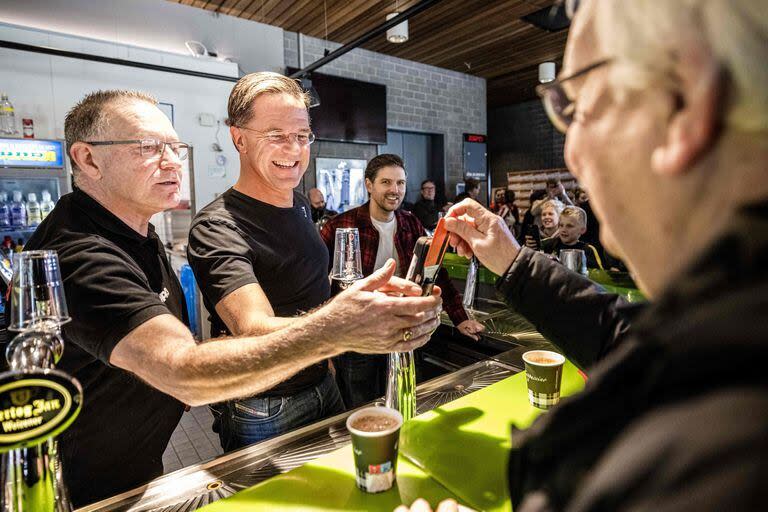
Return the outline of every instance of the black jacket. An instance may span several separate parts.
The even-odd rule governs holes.
[[[516,512],[649,510],[662,511],[759,510],[768,503],[768,300],[768,203],[745,208],[733,221],[730,232],[710,247],[653,305],[633,306],[614,295],[602,293],[598,287],[533,250],[523,249],[497,286],[511,307],[524,315],[572,361],[589,372],[585,390],[543,415],[527,431],[514,431],[509,470],[511,498]]]

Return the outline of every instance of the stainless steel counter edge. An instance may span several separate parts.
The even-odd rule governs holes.
[[[158,478],[143,486],[79,509],[83,512],[106,511],[190,511],[249,487],[274,475],[283,473],[343,446],[350,441],[345,426],[346,417],[355,411],[348,411],[341,414],[246,448],[220,456],[207,462],[181,469]],[[422,413],[517,373],[523,369],[522,352],[531,347],[519,347],[509,351],[423,383],[417,387],[418,412]]]

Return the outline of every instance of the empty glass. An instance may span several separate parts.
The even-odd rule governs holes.
[[[338,283],[341,289],[345,289],[353,282],[363,277],[361,262],[361,253],[360,248],[359,233],[357,228],[337,228],[335,232],[335,244],[333,264],[331,278]]]
[[[586,256],[583,250],[577,249],[562,249],[559,254],[559,258],[563,265],[575,272],[586,276],[588,275],[587,271]]]
[[[14,331],[22,331],[34,326],[39,326],[45,329],[52,325],[58,326],[70,320],[67,308],[59,264],[58,257],[55,251],[39,250],[41,251],[28,251],[14,254],[14,271],[12,283],[11,308],[11,320],[8,329]]]

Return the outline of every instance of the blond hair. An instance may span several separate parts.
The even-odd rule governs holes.
[[[551,207],[554,208],[558,215],[559,216],[562,212],[565,206],[560,200],[556,199],[549,199],[542,203],[539,211],[542,212],[547,208]]]
[[[231,91],[228,102],[228,125],[241,127],[246,125],[253,117],[252,104],[260,96],[266,94],[287,94],[301,101],[308,110],[310,103],[310,97],[301,87],[297,81],[280,74],[272,72],[257,72],[246,75],[239,79]]]
[[[566,206],[560,214],[560,219],[567,218],[572,218],[583,227],[586,228],[587,226],[587,218],[586,211],[580,207],[574,206]]]
[[[738,130],[750,132],[764,131],[768,125],[768,19],[768,8],[763,0],[603,0],[597,10],[596,24],[599,37],[607,55],[618,58],[617,65],[611,66],[611,80],[618,89],[625,88],[644,89],[658,82],[675,90],[675,70],[680,65],[676,62],[687,55],[690,49],[700,48],[710,52],[726,77],[728,85],[723,117],[724,124]]]

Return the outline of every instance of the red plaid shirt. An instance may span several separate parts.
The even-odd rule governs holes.
[[[371,222],[369,203],[343,213],[328,221],[323,227],[320,234],[329,251],[329,265],[332,265],[335,240],[335,229],[358,227],[361,249],[361,262],[363,274],[367,276],[373,273],[376,259],[379,241],[379,233]],[[395,215],[397,222],[394,244],[399,259],[400,277],[404,277],[410,264],[416,242],[420,236],[427,235],[419,220],[409,212],[401,210],[396,210]],[[468,319],[468,315],[464,309],[461,296],[451,282],[445,269],[441,267],[436,282],[442,290],[443,306],[455,326]]]

